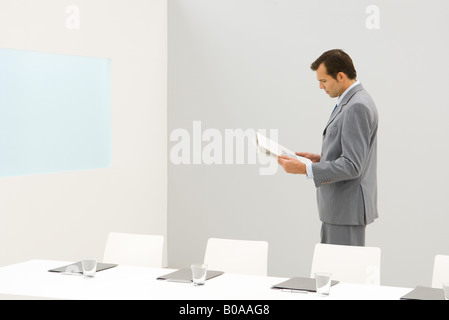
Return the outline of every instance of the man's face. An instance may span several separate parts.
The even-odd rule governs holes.
[[[339,97],[344,91],[344,89],[342,93],[342,82],[338,80],[339,76],[337,74],[337,79],[335,79],[329,75],[327,74],[327,70],[323,62],[318,68],[316,71],[317,76],[317,80],[318,80],[320,85],[320,89],[322,89],[332,98]]]

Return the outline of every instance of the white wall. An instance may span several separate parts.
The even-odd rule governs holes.
[[[379,219],[367,228],[367,245],[380,247],[382,251],[381,284],[402,286],[431,285],[433,261],[436,254],[449,254],[449,211],[447,203],[449,168],[445,163],[449,155],[448,131],[449,105],[447,95],[449,67],[449,40],[447,36],[449,4],[446,0],[359,0],[298,1],[294,0],[174,0],[169,2],[169,132],[181,127],[192,133],[192,121],[201,121],[203,130],[213,128],[224,134],[225,129],[247,128],[278,129],[280,143],[295,151],[320,152],[322,131],[335,104],[318,86],[315,73],[310,70],[310,64],[327,49],[342,48],[352,56],[361,81],[376,102],[380,116],[378,154]],[[303,177],[285,174],[281,169],[274,176],[260,176],[257,165],[177,165],[169,163],[169,264],[180,266],[203,259],[208,236],[269,241],[269,274],[283,276],[309,276],[314,245],[321,240],[314,184]],[[371,4],[379,9],[379,29],[372,17]],[[169,142],[170,149],[176,142]]]
[[[112,145],[111,167],[106,169],[0,178],[0,266],[33,258],[75,260],[87,255],[95,255],[101,260],[107,235],[111,231],[158,234],[166,236],[167,232],[167,141],[166,137],[167,97],[167,0],[0,0],[0,47],[64,54],[110,58],[112,75],[111,137]],[[73,22],[76,12],[66,9],[72,5],[79,9],[79,30]]]

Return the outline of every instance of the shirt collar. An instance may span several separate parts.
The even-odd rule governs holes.
[[[357,81],[353,83],[350,87],[346,89],[344,93],[339,97],[337,101],[337,104],[338,106],[348,92],[354,87],[355,87],[355,86],[360,84],[360,82],[358,79]]]

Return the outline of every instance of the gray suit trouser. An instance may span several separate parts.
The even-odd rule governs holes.
[[[336,225],[325,223],[323,221],[321,231],[321,243],[326,244],[344,245],[355,246],[365,246],[365,235],[366,225]]]

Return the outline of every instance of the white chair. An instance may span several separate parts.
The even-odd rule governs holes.
[[[213,270],[222,271],[231,273],[267,276],[268,245],[268,242],[264,241],[236,240],[228,239],[209,238],[208,240],[205,254],[204,263],[208,265],[208,269]]]
[[[376,285],[380,285],[380,268],[381,252],[380,248],[374,247],[344,246],[340,245],[316,244],[314,252],[311,271],[311,277],[314,277],[314,273],[319,272],[330,272],[332,275],[332,279],[343,282]]]
[[[437,255],[435,256],[434,265],[432,283],[432,287],[435,288],[442,288],[443,283],[449,283],[449,256],[441,255]]]
[[[157,235],[134,234],[111,232],[108,236],[103,259],[103,262],[108,263],[115,263],[121,265],[156,267],[163,267],[163,255],[164,237]]]

